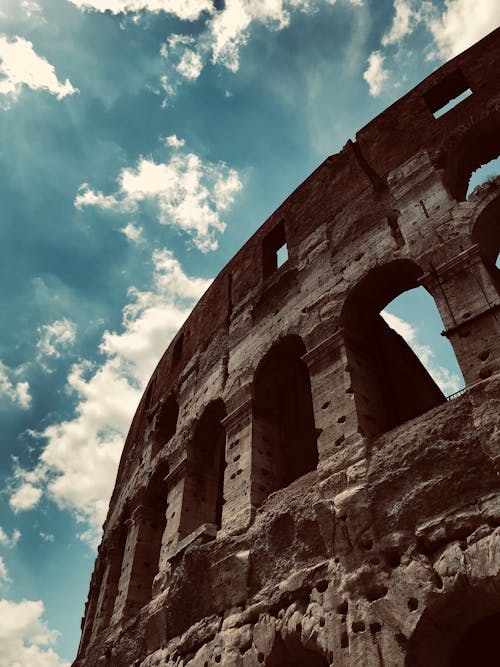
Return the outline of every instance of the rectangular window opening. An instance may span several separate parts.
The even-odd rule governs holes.
[[[288,248],[286,238],[286,231],[284,221],[280,221],[269,233],[262,241],[262,247],[263,269],[264,278],[268,277],[278,269],[285,264],[288,259]]]
[[[468,83],[460,70],[457,70],[447,76],[440,82],[423,95],[424,99],[428,107],[436,119],[444,115],[471,95],[473,95]]]

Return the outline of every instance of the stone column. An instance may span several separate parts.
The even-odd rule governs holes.
[[[456,256],[438,266],[432,271],[421,277],[420,281],[434,297],[445,327],[443,334],[450,340],[456,355],[467,385],[473,384],[492,375],[500,370],[500,296],[493,282],[491,275],[484,265],[479,253],[479,248],[477,244],[461,252]]]
[[[222,518],[222,530],[230,532],[237,532],[248,527],[253,520],[256,510],[253,475],[254,458],[253,445],[254,431],[253,427],[252,400],[250,394],[251,389],[248,385],[247,399],[242,403],[221,422],[226,430],[226,458],[227,466],[225,471],[224,488],[224,504]]]
[[[315,423],[318,434],[319,469],[327,467],[329,473],[346,468],[364,456],[363,440],[358,431],[359,425],[354,392],[348,361],[343,329],[338,329],[335,333],[317,345],[301,357],[309,368]]]

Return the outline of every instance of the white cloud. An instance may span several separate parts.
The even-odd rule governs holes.
[[[413,21],[416,17],[416,13],[408,0],[394,0],[395,17],[394,17],[392,25],[388,33],[385,34],[382,39],[382,45],[386,46],[398,42],[407,35],[412,32],[413,27],[412,25]]]
[[[184,146],[185,144],[185,140],[179,138],[174,134],[169,136],[165,139],[165,145],[169,147],[176,148],[180,148]]]
[[[85,361],[74,365],[68,377],[69,388],[78,398],[74,419],[50,425],[37,435],[47,441],[38,465],[33,471],[16,470],[15,477],[23,483],[11,499],[11,504],[20,509],[22,504],[29,504],[29,486],[38,491],[41,486],[59,506],[72,510],[85,526],[81,538],[95,545],[100,536],[100,527],[105,517],[125,437],[142,391],[158,360],[188,314],[194,302],[206,289],[211,281],[186,275],[170,251],[156,251],[153,256],[154,284],[150,291],[130,290],[130,303],[123,309],[123,327],[121,332],[104,332],[100,348],[104,361],[98,366]],[[33,494],[32,501],[39,500],[39,496]]]
[[[3,557],[0,556],[0,585],[3,585],[11,583],[12,581],[9,576],[7,567],[3,558]],[[1,647],[0,650],[1,652]],[[1,661],[0,664],[1,666]]]
[[[30,408],[31,402],[31,397],[29,391],[29,383],[25,381],[16,381],[16,376],[23,370],[23,366],[12,370],[0,360],[0,399],[5,398],[24,409]]]
[[[34,90],[38,89],[45,90],[56,96],[58,100],[79,91],[72,86],[68,78],[63,84],[58,79],[53,66],[45,59],[36,53],[31,42],[21,37],[17,36],[11,40],[0,34],[0,95],[4,95],[13,100],[18,98],[24,85]]]
[[[138,243],[142,241],[142,227],[138,225],[137,226],[132,223],[128,223],[125,227],[121,228],[121,232],[131,241]]]
[[[105,209],[112,208],[123,212],[135,211],[140,203],[147,200],[154,201],[157,205],[159,223],[173,226],[189,234],[193,239],[195,246],[204,253],[217,248],[215,233],[224,231],[225,225],[219,215],[231,205],[237,192],[241,189],[242,184],[236,171],[221,163],[204,162],[194,153],[181,154],[176,152],[166,163],[156,163],[152,160],[141,157],[136,168],[123,169],[118,176],[119,190],[115,195],[108,195],[90,190],[88,184],[82,185],[74,205],[81,209],[85,206],[94,205]]]
[[[17,488],[10,498],[9,503],[14,512],[26,511],[34,508],[40,500],[42,495],[42,490],[25,481]]]
[[[69,663],[63,660],[57,655],[52,647],[57,639],[58,633],[50,629],[43,618],[44,608],[42,601],[23,600],[18,603],[0,598],[0,667],[69,667]]]
[[[186,48],[176,68],[177,71],[184,77],[188,79],[194,79],[198,78],[203,68],[203,64],[201,56],[193,50]]]
[[[404,339],[414,352],[428,372],[445,395],[451,394],[459,390],[461,386],[460,378],[456,373],[452,373],[449,369],[437,363],[432,348],[419,342],[417,329],[411,324],[399,317],[385,310],[380,313],[390,327],[396,331]]]
[[[498,0],[454,0],[445,0],[445,11],[437,18],[429,21],[429,26],[434,38],[439,55],[444,59],[449,59],[463,51],[497,27],[500,22],[500,5]]]
[[[82,10],[90,10],[102,12],[109,11],[115,14],[124,13],[135,13],[145,10],[152,12],[164,12],[175,16],[181,20],[193,21],[199,18],[204,11],[209,13],[213,11],[213,5],[212,0],[68,0]]]
[[[60,320],[56,320],[50,324],[43,325],[37,329],[40,336],[37,346],[39,353],[42,357],[46,357],[61,358],[61,349],[72,346],[76,338],[76,326],[74,322],[66,318]]]
[[[5,546],[3,547],[11,548],[15,547],[21,536],[21,532],[17,529],[14,530],[11,537],[9,537],[5,530],[0,526],[0,546]]]
[[[53,543],[55,538],[53,534],[49,533],[40,532],[39,534],[43,541]]]
[[[368,59],[368,66],[363,75],[363,77],[369,85],[369,91],[372,96],[378,96],[382,91],[383,84],[389,79],[389,73],[384,67],[384,57],[379,50],[371,53]]]

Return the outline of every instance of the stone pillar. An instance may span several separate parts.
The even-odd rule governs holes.
[[[222,530],[230,532],[237,532],[248,527],[253,520],[256,507],[254,495],[253,470],[254,462],[253,441],[254,435],[252,401],[250,394],[250,386],[248,386],[248,398],[221,422],[226,430],[226,458],[227,466],[225,471],[224,490],[224,504],[222,516]]]
[[[473,384],[492,375],[500,370],[500,296],[479,254],[479,248],[477,243],[420,278],[420,282],[427,288],[434,298],[441,315],[445,328],[443,333],[452,344],[467,385]]]
[[[339,329],[334,334],[317,345],[302,357],[309,370],[315,422],[318,434],[319,469],[328,467],[329,473],[345,468],[364,456],[363,440],[358,431],[359,427],[355,398],[348,361],[343,329]]]

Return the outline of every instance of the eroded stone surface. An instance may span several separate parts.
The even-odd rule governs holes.
[[[478,650],[484,666],[488,650],[499,652],[494,628],[500,617],[500,278],[495,262],[500,246],[500,178],[489,182],[464,199],[471,171],[500,153],[500,31],[442,67],[358,133],[356,141],[325,161],[262,226],[214,281],[166,352],[144,394],[127,439],[82,622],[82,639],[75,667],[213,667],[326,667],[461,667]],[[422,284],[434,298],[467,383],[466,392],[448,402],[404,341],[387,326],[379,313],[397,294]],[[474,94],[438,120],[432,111],[464,81]],[[278,269],[275,254],[286,242],[289,260]]]

